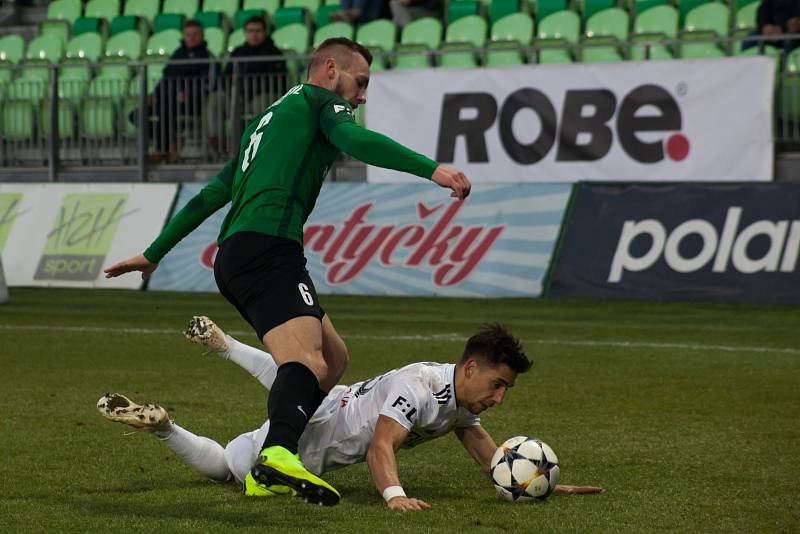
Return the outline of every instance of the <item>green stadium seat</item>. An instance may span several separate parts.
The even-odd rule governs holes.
[[[451,24],[463,17],[469,16],[480,15],[482,4],[476,0],[453,0],[449,2],[447,13],[448,24]]]
[[[259,10],[264,11],[274,18],[277,9],[281,7],[281,0],[244,0],[242,7],[242,10]]]
[[[358,28],[356,35],[356,41],[369,49],[380,49],[381,51],[388,52],[394,49],[397,38],[397,26],[389,20],[383,19],[378,19],[362,25]]]
[[[58,81],[58,97],[67,99],[77,105],[88,90],[89,82],[91,78],[91,70],[89,66],[89,60],[85,59],[67,59],[61,66]]]
[[[302,7],[283,7],[278,9],[274,17],[274,28],[277,30],[289,25],[296,24],[303,24],[307,26],[309,25],[309,18],[308,11]]]
[[[109,97],[87,97],[83,103],[80,112],[80,127],[81,135],[90,139],[101,139],[113,137],[115,132],[116,118],[115,101]]]
[[[725,57],[725,53],[715,43],[707,42],[683,41],[680,45],[680,57],[684,59],[693,59],[716,58]]]
[[[354,34],[354,30],[351,24],[347,22],[333,22],[317,30],[314,35],[313,45],[314,49],[327,39],[337,37],[345,37],[352,40]]]
[[[53,64],[57,63],[61,60],[63,53],[64,43],[60,38],[50,35],[45,35],[33,39],[28,44],[26,55],[26,59],[43,59],[48,61]]]
[[[442,53],[439,57],[439,66],[445,68],[474,68],[478,66],[476,55],[471,49],[471,45],[463,43],[445,43],[442,49]]]
[[[154,34],[167,30],[173,29],[174,30],[181,31],[184,23],[185,17],[184,15],[176,13],[163,13],[156,16],[154,23]]]
[[[168,29],[155,34],[148,39],[145,50],[146,56],[171,56],[174,51],[181,46],[182,33],[175,29]]]
[[[579,11],[582,13],[583,20],[586,21],[594,15],[599,12],[616,6],[616,0],[578,0]]]
[[[767,56],[774,58],[775,66],[776,80],[778,80],[780,76],[783,56],[783,49],[768,45],[762,47],[754,46],[742,51],[739,46],[736,47],[736,51],[734,55],[742,57]]]
[[[199,0],[164,0],[163,6],[161,12],[167,14],[178,14],[183,15],[186,19],[191,19],[195,13],[199,11]]]
[[[317,10],[320,5],[320,0],[284,0],[283,5],[284,8],[292,8],[296,7],[305,8],[310,14],[313,18],[316,14]]]
[[[485,44],[487,37],[488,24],[484,18],[477,15],[470,16],[461,18],[455,22],[450,23],[446,28],[445,43],[468,43],[477,48],[482,48]]]
[[[59,99],[57,108],[58,116],[58,137],[61,139],[69,139],[75,136],[74,114],[73,109],[73,102],[67,99]],[[50,116],[52,105],[49,99],[46,99],[41,102],[39,109],[39,134],[41,138],[48,138],[50,134]]]
[[[114,18],[120,14],[120,0],[91,0],[86,3],[84,16],[104,19],[110,22]]]
[[[713,2],[715,0],[680,0],[674,4],[679,8],[680,20],[682,25],[683,24],[688,13],[697,7],[709,3]]]
[[[20,35],[8,35],[7,36],[0,38],[0,61],[5,61],[15,65],[21,61],[23,57],[25,49],[25,41]]]
[[[46,60],[26,60],[21,67],[19,76],[10,85],[8,89],[9,98],[16,99],[27,99],[35,102],[39,100],[44,96],[46,87],[49,82],[50,73]]]
[[[109,97],[117,100],[123,96],[128,92],[128,85],[130,78],[130,69],[126,63],[107,61],[101,66],[99,75],[90,82],[88,90],[89,97]]]
[[[735,30],[738,33],[745,35],[757,29],[757,18],[758,2],[753,2],[739,8],[736,13]]]
[[[55,0],[48,5],[47,14],[47,19],[54,20],[60,20],[67,21],[70,25],[79,17],[81,16],[82,7],[83,7],[80,0]]]
[[[629,22],[628,13],[620,8],[610,8],[596,13],[587,20],[585,36],[590,38],[599,36],[612,37],[622,43],[628,39],[628,28]]]
[[[138,16],[124,15],[120,15],[113,19],[110,26],[110,34],[111,36],[128,31],[140,31],[140,19]]]
[[[9,99],[4,102],[3,109],[3,118],[2,133],[4,138],[10,141],[20,141],[32,139],[34,135],[35,114],[33,105],[29,99]]]
[[[438,49],[442,39],[442,24],[438,19],[431,17],[424,17],[413,21],[404,27],[401,36],[401,41],[394,49],[400,54],[395,57],[395,67],[399,69],[412,69],[427,68],[430,64],[430,59],[427,52]]]
[[[531,41],[533,37],[534,26],[533,19],[526,13],[516,13],[506,16],[492,23],[490,41],[514,41],[522,45],[528,45]]]
[[[434,50],[438,49],[442,38],[442,24],[438,19],[431,17],[424,17],[413,21],[404,27],[401,36],[401,41],[400,45],[423,45],[429,50]]]
[[[195,14],[193,18],[196,21],[206,30],[210,28],[230,28],[225,13],[218,11],[203,11]]]
[[[88,33],[96,33],[105,36],[107,32],[108,25],[106,19],[94,17],[80,17],[73,23],[72,32],[73,37]]]
[[[489,9],[489,19],[492,24],[506,16],[520,12],[520,4],[519,0],[492,0]]]
[[[651,8],[639,14],[635,19],[632,40],[636,42],[649,41],[660,41],[677,38],[679,14],[677,9],[668,5],[660,5]],[[644,60],[649,53],[649,59],[657,60],[673,58],[672,48],[662,44],[650,45],[648,50],[646,46],[633,44],[630,49],[631,60]]]
[[[535,43],[538,48],[538,62],[542,64],[560,64],[573,62],[572,53],[563,46],[567,44],[577,44],[580,36],[580,18],[576,12],[563,10],[545,17],[539,24]]]
[[[255,16],[262,17],[266,19],[264,20],[269,20],[269,16],[267,12],[263,10],[247,9],[249,10],[242,10],[237,12],[235,16],[235,26],[237,29],[241,29],[245,26],[246,21]]]
[[[730,27],[730,11],[726,5],[716,2],[710,2],[710,3],[699,6],[690,11],[685,17],[684,28],[684,32],[712,32],[717,36],[728,36]]]
[[[142,39],[139,33],[134,31],[128,31],[112,36],[108,41],[106,45],[105,55],[108,57],[125,57],[131,60],[138,60],[142,54]]]
[[[395,63],[394,68],[399,70],[410,69],[428,69],[431,65],[431,61],[428,55],[427,46],[416,44],[409,44],[402,47],[398,47],[398,52],[403,52],[394,58]]]
[[[304,24],[295,23],[283,27],[272,33],[272,38],[276,46],[283,51],[290,51],[302,55],[307,51],[309,44],[309,32],[308,27]]]
[[[635,16],[637,17],[641,14],[652,8],[672,4],[667,0],[631,0],[631,9],[632,11],[631,16]]]
[[[96,33],[85,33],[75,37],[68,42],[66,49],[66,57],[74,59],[76,58],[87,59],[91,62],[97,62],[103,53],[103,45],[101,36]]]
[[[225,34],[222,28],[216,27],[205,28],[204,34],[208,49],[215,57],[221,57],[225,52]]]
[[[70,23],[62,20],[45,20],[45,21],[40,22],[38,36],[51,35],[57,37],[65,44],[66,44],[70,37],[71,31]]]
[[[127,0],[125,4],[123,15],[141,17],[151,23],[159,12],[160,0]]]
[[[512,41],[490,41],[487,48],[485,66],[490,67],[500,67],[520,65],[525,64],[525,53],[519,49],[519,43]]]
[[[609,8],[596,13],[587,20],[584,43],[589,46],[581,49],[581,61],[587,63],[618,61],[623,59],[619,49],[620,44],[628,41],[628,29],[629,21],[627,12],[620,8]]]
[[[239,0],[204,0],[202,8],[204,12],[217,12],[221,13],[231,22],[232,22],[239,7]]]
[[[337,3],[335,4],[322,5],[317,9],[316,16],[316,26],[318,30],[331,22],[330,15],[341,10],[341,5]]]
[[[569,2],[566,0],[536,0],[534,11],[536,21],[541,20],[557,12],[569,9]]]
[[[4,63],[0,62],[0,86],[5,86],[9,84],[13,78],[14,70],[10,63]]]
[[[228,36],[227,47],[227,52],[230,53],[236,48],[243,44],[245,41],[244,31],[241,27],[233,32]]]

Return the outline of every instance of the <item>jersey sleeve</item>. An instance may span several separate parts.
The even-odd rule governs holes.
[[[318,98],[319,114],[319,129],[327,139],[330,139],[330,134],[333,129],[340,124],[345,123],[350,123],[355,124],[355,120],[351,106],[343,100],[332,95],[328,97]]]
[[[428,408],[428,404],[426,401],[425,390],[419,382],[411,381],[399,384],[390,390],[389,394],[380,411],[379,414],[391,418],[410,431],[413,426],[421,416]]]
[[[438,166],[437,162],[398,143],[385,135],[363,128],[354,123],[337,125],[330,135],[330,142],[342,151],[367,164],[409,173],[429,180]]]
[[[220,172],[172,218],[159,235],[143,253],[146,259],[153,263],[159,263],[164,256],[179,242],[215,212],[230,202],[232,183],[237,164],[237,157],[228,162]]]

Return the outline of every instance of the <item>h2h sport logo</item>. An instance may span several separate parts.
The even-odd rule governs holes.
[[[124,209],[128,199],[128,194],[104,194],[82,193],[65,195],[44,248],[34,279],[41,280],[91,281],[96,279],[101,271],[103,263],[116,234],[119,222],[125,214]]]
[[[600,160],[610,152],[615,139],[630,158],[641,164],[655,164],[667,158],[677,162],[683,161],[690,152],[690,140],[681,132],[683,125],[681,110],[675,98],[664,88],[654,84],[645,84],[634,88],[620,99],[610,89],[567,89],[559,114],[550,98],[540,90],[528,87],[515,90],[500,105],[492,94],[482,92],[445,94],[442,103],[436,159],[442,162],[454,162],[456,142],[459,137],[464,137],[467,151],[467,163],[489,163],[486,133],[497,121],[500,142],[507,155],[519,165],[531,165],[543,160],[554,148],[556,162],[583,162]],[[520,111],[531,110],[539,121],[538,135],[532,141],[520,140],[512,127]],[[528,133],[530,124],[524,123],[523,130]]]

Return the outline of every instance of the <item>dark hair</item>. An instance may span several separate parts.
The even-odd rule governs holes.
[[[342,37],[334,37],[326,40],[317,47],[312,54],[308,67],[308,74],[310,75],[311,71],[316,68],[328,57],[338,50],[345,49],[361,55],[366,61],[368,65],[371,65],[373,58],[371,52],[364,46],[352,40]]]
[[[260,24],[265,31],[266,29],[266,22],[263,16],[256,15],[247,19],[242,27],[244,28],[248,25],[254,23]]]
[[[201,29],[201,31],[203,30],[203,26],[196,20],[192,19],[187,19],[184,23],[182,27],[184,29],[191,27],[197,27]]]
[[[470,357],[474,357],[480,362],[485,362],[494,367],[504,364],[517,373],[525,373],[531,368],[532,363],[525,354],[521,343],[508,331],[506,327],[498,323],[482,324],[479,329],[467,342],[460,364],[464,364]]]

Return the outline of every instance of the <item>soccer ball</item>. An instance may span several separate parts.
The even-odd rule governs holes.
[[[517,436],[507,440],[497,449],[490,463],[490,472],[496,489],[500,497],[506,500],[515,502],[546,499],[554,489],[559,479],[560,471],[556,454],[548,445],[537,439],[524,436]]]

